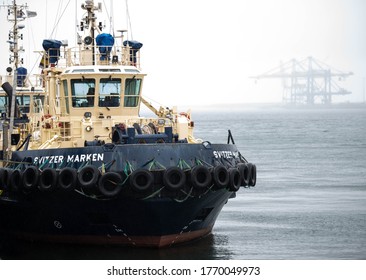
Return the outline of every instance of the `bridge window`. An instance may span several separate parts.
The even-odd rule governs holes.
[[[141,84],[141,79],[137,79],[131,78],[133,79],[126,79],[125,92],[124,103],[124,107],[137,107],[139,102],[139,96]]]
[[[93,107],[94,105],[95,83],[95,79],[87,79],[83,78],[85,79],[73,79],[71,80],[72,102],[72,106],[75,107]]]
[[[39,95],[37,96],[33,96],[33,113],[41,113],[43,112],[44,96]]]
[[[30,112],[30,96],[28,95],[17,95],[16,100],[16,105],[19,110],[20,113],[22,114],[26,114]],[[7,112],[8,100],[9,99],[5,96],[1,96],[0,99],[0,113]]]
[[[120,105],[121,80],[122,79],[117,79],[105,78],[101,79],[100,78],[99,95],[99,107],[119,107]]]
[[[18,95],[17,98],[17,103],[20,113],[24,114],[29,113],[30,109],[30,96],[28,95]]]
[[[7,97],[5,96],[0,96],[0,112],[3,113],[7,112]]]

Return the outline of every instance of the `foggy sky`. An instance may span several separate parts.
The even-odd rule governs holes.
[[[355,73],[344,82],[339,82],[340,86],[352,91],[353,95],[334,98],[335,102],[363,102],[363,81],[366,76],[366,0],[222,0],[129,0],[128,5],[132,29],[131,39],[137,40],[145,44],[141,50],[143,71],[148,74],[145,80],[143,94],[165,105],[203,105],[227,103],[282,102],[282,83],[280,79],[254,81],[250,76],[261,74],[279,65],[281,61],[287,61],[293,58],[300,60],[312,56],[340,70]],[[82,1],[71,1],[57,28],[53,25],[68,3],[68,0],[27,0],[28,6],[38,13],[37,17],[26,21],[24,47],[29,55],[24,55],[25,65],[29,71],[37,64],[28,52],[42,49],[42,40],[51,37],[59,40],[68,39],[70,46],[75,40],[75,7],[77,6],[78,22],[82,14],[80,7]],[[113,12],[109,0],[102,0],[104,11],[114,18],[114,29],[128,29],[124,0],[113,1]],[[5,75],[5,69],[8,65],[8,32],[10,25],[6,20],[6,11],[3,7],[0,11],[1,26],[0,35],[0,73]],[[34,67],[33,73],[39,73],[38,65]],[[104,20],[109,26],[108,15]],[[11,1],[1,0],[0,3]],[[25,3],[19,0],[17,4]]]

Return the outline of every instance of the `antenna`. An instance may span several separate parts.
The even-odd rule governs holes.
[[[23,63],[19,56],[19,52],[23,51],[23,48],[18,45],[18,39],[23,39],[23,35],[18,32],[26,26],[19,23],[27,18],[35,17],[37,13],[33,11],[28,11],[28,7],[27,4],[19,5],[16,4],[16,0],[13,0],[13,3],[10,5],[0,5],[8,8],[8,21],[13,23],[13,29],[9,33],[9,38],[8,42],[10,45],[10,50],[12,53],[9,60],[9,63],[13,63],[13,84],[11,90],[11,98],[9,128],[7,143],[4,150],[4,159],[8,160],[11,159],[11,154],[12,150],[10,146],[11,144],[11,139],[14,129],[15,108],[16,100],[16,93],[18,70],[18,66],[20,62]],[[9,66],[6,71],[11,75],[11,70]]]

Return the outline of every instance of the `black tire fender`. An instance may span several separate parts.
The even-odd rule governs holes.
[[[238,169],[236,168],[230,168],[229,171],[229,190],[235,192],[239,190],[241,182],[241,177]]]
[[[239,163],[237,166],[238,169],[241,177],[241,185],[244,187],[249,185],[250,175],[250,166],[248,166],[248,164],[243,163]]]
[[[115,172],[107,172],[100,177],[98,183],[98,188],[100,192],[104,195],[108,197],[113,197],[115,196],[121,191],[122,187],[122,176],[119,174]]]
[[[216,187],[217,188],[219,189],[227,187],[229,183],[230,178],[229,177],[229,173],[226,167],[222,165],[217,165],[219,166],[215,166],[213,170],[213,180]]]
[[[143,169],[136,169],[130,176],[130,185],[133,189],[134,190],[138,192],[144,192],[148,190],[152,187],[154,180],[154,178],[152,174],[149,170]]]
[[[38,183],[40,175],[39,169],[35,166],[29,166],[23,171],[22,178],[22,185],[25,190],[30,190],[34,188],[34,187],[38,185]]]
[[[62,169],[61,169],[58,176],[58,186],[60,189],[67,190],[72,190],[75,188],[77,181],[78,176],[76,168],[66,167]]]
[[[8,185],[8,181],[9,169],[5,168],[0,168],[0,188],[1,190],[5,190],[6,189]]]
[[[10,171],[8,175],[8,185],[10,189],[11,190],[15,192],[19,191],[21,188],[22,178],[22,174],[20,170],[19,169],[15,169]]]
[[[191,172],[191,179],[193,187],[197,189],[203,189],[207,188],[211,185],[212,181],[212,176],[208,168],[202,165],[194,166]]]
[[[57,186],[57,179],[58,175],[56,169],[52,168],[46,168],[40,173],[39,186],[40,190],[45,191],[50,191],[54,190]]]
[[[96,186],[99,178],[100,172],[96,166],[92,165],[86,165],[77,173],[78,182],[82,187],[87,188],[91,188]]]
[[[165,170],[163,176],[163,180],[164,186],[165,186],[169,189],[175,191],[175,190],[179,190],[183,188],[186,182],[186,176],[183,170],[177,167],[169,167],[169,168]]]
[[[256,184],[257,174],[256,170],[256,166],[255,164],[251,164],[250,177],[248,185],[254,187]]]

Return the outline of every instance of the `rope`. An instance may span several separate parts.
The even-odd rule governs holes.
[[[127,35],[130,33],[131,35],[131,40],[133,40],[133,36],[132,27],[129,11],[128,4],[128,0],[126,0],[125,5],[126,3],[126,14],[127,26],[128,26],[130,31]]]
[[[205,165],[209,167],[213,167],[214,166],[208,163],[203,160],[202,160],[195,158],[195,161],[196,165]]]
[[[69,164],[64,161],[63,161],[59,164],[58,169],[62,169],[64,166],[62,165],[65,165],[66,168],[67,166]]]
[[[50,159],[47,159],[44,163],[39,166],[39,169],[43,169],[44,166],[49,163]]]
[[[188,195],[183,199],[182,200],[174,199],[176,202],[181,203],[185,201],[190,197],[194,197],[192,196],[191,195],[193,191],[193,188],[191,188],[189,193],[188,194],[181,190],[182,192],[183,193]]]
[[[123,186],[127,181],[130,175],[134,170],[132,166],[129,162],[130,161],[126,161],[126,165],[124,169],[124,171],[123,171],[126,176],[126,178],[122,183]]]
[[[248,162],[244,156],[239,152],[239,158],[245,162],[245,163],[249,163]]]
[[[200,198],[205,195],[210,191],[211,191],[211,190],[214,186],[214,184],[212,184],[210,188],[207,189],[207,191],[200,195],[199,194],[199,198]]]
[[[113,18],[112,14],[111,16],[110,14],[107,6],[105,2],[105,0],[103,0],[104,7],[104,11],[106,12],[109,22],[110,28],[109,32],[111,35],[113,31],[113,38],[114,36],[114,32],[113,28],[114,23],[112,22]],[[113,12],[113,8],[111,7],[111,12]],[[113,1],[111,1],[111,5],[112,5]]]
[[[177,166],[181,169],[184,170],[191,170],[191,168],[189,164],[184,160],[183,159],[179,159]]]
[[[82,163],[78,169],[79,172],[84,166],[92,164],[91,163],[90,159],[89,161],[85,162]]]
[[[80,190],[75,189],[74,191],[79,194],[81,195],[95,200],[106,201],[110,200],[115,199],[115,197],[107,198],[103,197],[105,198],[101,198],[100,196],[92,195],[88,195],[83,192],[82,189]]]
[[[160,193],[165,187],[164,186],[158,190],[150,195],[144,198],[142,198],[142,200],[146,200],[154,197]]]
[[[64,14],[68,6],[71,1],[72,0],[69,0],[67,4],[62,13],[57,21],[56,23],[55,21],[55,25],[49,37],[51,38],[55,30]]]
[[[105,166],[104,162],[103,162],[100,168],[102,169],[100,171],[102,175],[105,174],[106,169]]]

